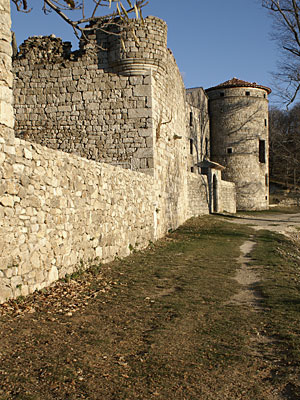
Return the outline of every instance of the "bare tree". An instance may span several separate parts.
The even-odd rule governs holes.
[[[300,89],[300,0],[262,0],[262,6],[269,10],[274,20],[272,36],[279,46],[283,55],[278,66],[278,72],[274,74],[277,84],[277,93],[283,100],[287,107],[295,100]]]
[[[70,0],[40,0],[40,3],[45,14],[53,11],[59,15],[64,21],[72,27],[76,36],[86,38],[85,32],[91,28],[86,26],[88,23],[97,22],[97,29],[107,32],[107,28],[112,24],[117,25],[124,22],[130,25],[131,23],[130,15],[135,15],[137,19],[143,19],[142,14],[142,8],[149,3],[147,0],[82,0],[78,1]],[[30,4],[32,0],[29,0],[29,5],[27,0],[12,0],[19,11],[26,12],[31,12]],[[109,8],[112,12],[103,12],[103,8]],[[109,33],[112,34],[111,30]]]
[[[205,158],[209,158],[209,121],[208,104],[206,96],[204,90],[201,88],[197,88],[193,89],[187,89],[187,98],[188,102],[191,106],[196,108],[191,112],[190,124],[191,138],[196,149],[197,159],[197,163],[204,160]]]
[[[269,114],[270,120],[269,124],[270,138],[270,179],[276,182],[281,183],[288,187],[293,186],[295,190],[300,185],[300,105],[298,102],[292,109],[288,111],[275,108],[271,109]]]

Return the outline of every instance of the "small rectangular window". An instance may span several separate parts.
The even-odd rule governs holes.
[[[224,97],[225,95],[225,93],[224,92],[220,92],[220,97]]]
[[[265,119],[264,122],[265,122],[265,126],[267,126],[267,119]]]
[[[190,126],[193,126],[193,114],[194,113],[190,112]]]
[[[190,154],[193,154],[193,139],[190,139]]]
[[[246,96],[250,96],[250,92],[248,91],[246,91]]]
[[[194,167],[191,167],[191,172],[194,173]]]
[[[264,163],[266,162],[265,151],[265,140],[259,140],[259,162]]]
[[[233,153],[233,149],[230,147],[228,148],[227,149],[227,154],[232,154]]]

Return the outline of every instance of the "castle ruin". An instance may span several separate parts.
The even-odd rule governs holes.
[[[89,40],[81,43],[78,51],[71,52],[70,44],[54,37],[33,37],[24,42],[13,62],[14,79],[11,71],[10,24],[9,0],[0,0],[0,14],[4,23],[0,31],[0,72],[3,77],[0,81],[0,171],[1,175],[0,210],[1,215],[0,236],[1,249],[0,264],[0,302],[41,289],[61,277],[73,272],[79,264],[87,265],[91,259],[106,262],[128,255],[133,248],[141,249],[192,217],[211,212],[235,212],[238,198],[238,208],[261,209],[268,207],[267,159],[268,129],[265,125],[268,88],[241,81],[222,90],[227,93],[222,98],[224,105],[214,105],[213,95],[221,89],[205,91],[201,88],[186,90],[172,53],[167,47],[167,25],[157,17],[146,17],[144,25],[135,20],[135,31],[138,41],[132,37],[130,30],[120,27],[126,44],[124,49],[119,36],[103,34],[97,30],[97,25],[90,25]],[[245,108],[227,110],[231,102]],[[252,170],[254,163],[259,163],[253,172],[256,179],[246,170]],[[238,122],[239,129],[235,130],[233,121]],[[264,162],[262,156],[262,141],[264,141]],[[245,92],[245,84],[250,85]]]

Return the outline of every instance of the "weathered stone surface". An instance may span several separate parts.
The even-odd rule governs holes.
[[[9,299],[13,297],[13,292],[11,288],[5,285],[0,284],[0,304],[3,303]]]
[[[6,194],[8,195],[4,195],[0,197],[0,204],[5,207],[13,207],[14,205],[14,197],[10,195]]]
[[[0,137],[6,140],[7,145],[12,143],[12,134],[11,129],[14,125],[14,119],[12,103],[12,90],[13,76],[11,70],[11,56],[12,52],[10,44],[11,38],[11,33],[10,29],[11,25],[10,12],[10,4],[9,0],[0,0],[0,123],[1,127],[0,132]]]
[[[135,170],[149,168],[153,163],[153,159],[141,160],[135,157],[135,151],[140,148],[151,147],[145,138],[149,136],[149,129],[151,129],[151,105],[150,68],[165,56],[166,28],[164,21],[152,17],[146,19],[144,31],[154,26],[153,32],[160,32],[160,40],[155,39],[155,47],[149,39],[154,35],[149,31],[149,37],[142,33],[141,42],[150,48],[153,55],[152,64],[148,66],[146,58],[140,76],[131,76],[119,75],[120,65],[113,64],[110,74],[98,68],[99,60],[90,52],[85,54],[84,49],[76,55],[70,52],[69,44],[52,37],[35,37],[27,39],[20,47],[20,51],[14,62],[15,80],[14,89],[15,97],[16,135],[21,138],[67,152],[75,153],[89,159],[106,162]],[[109,53],[115,53],[117,49],[123,64],[129,58],[128,54],[120,54],[120,41],[114,39]],[[139,55],[142,59],[146,53],[145,46],[140,46]],[[126,41],[131,49],[132,37],[126,33]],[[99,58],[108,56],[107,52],[100,53]],[[126,69],[130,68],[133,60],[129,59]],[[91,46],[96,36],[91,35]]]
[[[49,272],[48,277],[48,284],[49,284],[57,280],[58,278],[58,271],[56,267],[54,265]]]

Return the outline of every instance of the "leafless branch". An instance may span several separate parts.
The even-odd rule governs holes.
[[[43,6],[42,8],[45,14],[53,11],[68,24],[71,26],[76,36],[88,40],[85,31],[91,30],[86,25],[94,21],[97,22],[97,28],[109,34],[114,34],[114,33],[104,29],[111,24],[118,17],[122,23],[126,23],[130,26],[131,20],[129,16],[133,14],[138,18],[142,18],[141,9],[148,4],[148,0],[126,0],[127,8],[124,4],[125,0],[81,0],[80,2],[76,2],[73,0],[42,0]],[[29,12],[32,10],[28,8],[27,0],[12,0],[16,6],[18,11]],[[100,7],[107,7],[112,8],[114,2],[115,8],[109,13],[101,13]],[[77,19],[72,18],[73,14],[70,12],[81,10],[81,18]],[[91,10],[90,15],[86,14],[88,3]],[[93,7],[90,6],[94,3]]]
[[[273,18],[273,27],[272,36],[281,49],[283,62],[280,62],[278,66],[278,72],[273,75],[278,84],[279,88],[276,94],[279,98],[283,99],[284,103],[288,106],[295,101],[299,92],[300,78],[300,0],[262,0],[262,6],[268,10]]]

